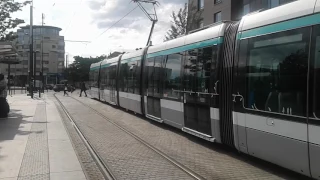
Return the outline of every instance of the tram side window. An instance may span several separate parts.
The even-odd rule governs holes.
[[[91,86],[92,87],[98,88],[98,81],[99,73],[99,69],[95,70],[93,70],[89,73],[91,73],[90,77],[92,78],[90,78]]]
[[[299,29],[262,36],[249,39],[249,41],[246,55],[247,61],[247,94],[245,104],[248,108],[284,114],[302,116],[306,116],[307,79],[308,63],[309,41],[309,32],[310,28],[302,28]]]
[[[110,67],[108,75],[109,75],[108,82],[109,85],[108,86],[110,90],[114,90],[116,87],[116,70],[117,66],[115,65]]]
[[[207,48],[199,49],[198,60],[198,66],[197,75],[198,79],[197,86],[197,92],[202,92],[207,93],[209,92],[210,82],[211,69],[212,57],[213,48],[211,47],[205,47]]]
[[[184,68],[184,75],[183,86],[186,91],[191,91],[196,92],[197,86],[196,82],[197,66],[197,61],[198,49],[194,49],[186,52]]]
[[[122,63],[120,66],[120,75],[119,79],[120,91],[124,92],[128,92],[128,88],[129,84],[128,80],[129,74],[129,68],[128,63]]]
[[[128,92],[130,93],[134,93],[134,86],[135,82],[134,84],[135,76],[134,78],[135,72],[135,70],[136,62],[128,62],[128,75],[127,79],[128,85]]]
[[[136,94],[139,94],[139,86],[137,80],[139,71],[139,62],[141,61],[132,61],[134,62],[129,62],[129,70],[128,74],[129,72],[128,81],[129,83],[128,88],[128,92]]]
[[[101,73],[102,75],[105,79],[106,88],[105,89],[109,90],[110,88],[110,82],[109,84],[110,78],[110,67],[108,67],[101,70],[104,70],[104,73]]]
[[[134,93],[136,94],[140,94],[140,90],[141,80],[140,81],[141,77],[141,60],[140,60],[136,62],[138,63],[137,64],[135,68],[136,68],[135,71],[135,88]]]
[[[165,80],[164,84],[163,97],[167,98],[176,99],[180,99],[181,94],[180,93],[179,91],[181,91],[181,63],[183,55],[183,53],[177,53],[169,55],[168,55],[165,61],[164,68],[164,76]]]
[[[148,58],[146,64],[146,70],[147,74],[146,81],[145,80],[146,84],[145,86],[147,91],[146,93],[151,96],[153,96],[153,91],[154,87],[153,82],[153,76],[154,72],[153,74],[154,66],[154,58]]]
[[[313,111],[311,116],[313,116],[316,118],[320,118],[320,25],[316,26],[315,25],[313,32],[314,32],[313,37],[313,45],[312,52],[314,52],[314,60],[315,58],[314,65],[314,82],[313,87],[314,85],[313,94],[313,98],[311,98],[313,101]]]
[[[163,72],[162,66],[163,56],[159,56],[155,58],[154,65],[154,74],[153,78],[154,84],[153,82],[154,86],[154,96],[159,97],[160,97],[162,93],[163,83],[162,84],[163,80],[163,75],[162,70]]]
[[[101,71],[101,76],[100,85],[101,83],[100,87],[104,89],[107,89],[107,82],[108,74],[107,76],[108,72],[108,68],[102,68]]]

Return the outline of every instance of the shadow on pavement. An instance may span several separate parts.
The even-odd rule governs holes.
[[[26,124],[41,123],[48,123],[46,122],[41,122],[33,121],[32,119],[28,120],[26,119],[31,118],[33,118],[33,116],[26,116],[18,112],[22,110],[12,109],[11,108],[8,118],[1,118],[0,121],[0,142],[10,140],[14,140],[18,134],[18,136],[23,136],[28,135],[32,133],[43,133],[43,131],[30,131],[31,127],[26,128],[25,126]]]

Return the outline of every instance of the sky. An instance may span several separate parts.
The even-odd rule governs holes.
[[[79,43],[65,42],[65,50],[69,57],[71,63],[73,60],[73,56],[82,56],[86,57],[91,56],[95,57],[115,51],[126,52],[135,50],[137,48],[145,47],[152,23],[139,7],[135,8],[138,5],[130,0],[33,0],[34,11],[33,22],[34,25],[41,25],[41,13],[45,14],[44,25],[55,26],[62,28],[60,35],[64,36],[65,40],[88,41],[92,43]],[[178,11],[189,0],[158,0],[159,4],[156,8],[158,17],[158,21],[155,27],[152,39],[153,44],[158,44],[162,42],[167,31],[170,27],[171,15],[172,11]],[[25,25],[30,25],[30,7],[29,5],[12,16],[25,20]],[[149,13],[154,13],[152,5],[144,3],[143,5]],[[109,27],[124,16],[131,11],[133,11],[128,15],[111,28]],[[23,0],[14,0],[18,2],[23,2]]]

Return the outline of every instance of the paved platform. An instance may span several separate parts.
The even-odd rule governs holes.
[[[30,180],[35,179],[44,180],[48,179],[55,180],[84,180],[86,177],[64,125],[61,117],[53,101],[48,99],[46,95],[42,98],[38,98],[32,99],[25,94],[8,96],[8,100],[11,110],[8,118],[4,119],[0,119],[0,180]]]
[[[109,119],[110,121],[115,122],[150,144],[168,155],[180,163],[192,170],[206,179],[254,179],[258,180],[265,179],[309,179],[309,178],[264,161],[245,155],[240,155],[235,151],[218,144],[208,142],[190,135],[184,133],[177,129],[152,121],[115,107],[89,98],[82,97],[78,97],[78,92],[74,92],[70,97],[65,97],[59,92],[57,96],[61,101],[77,123],[80,129],[88,140],[119,179],[191,179],[177,169],[156,156],[124,133],[120,131],[112,124],[81,103],[88,105]]]

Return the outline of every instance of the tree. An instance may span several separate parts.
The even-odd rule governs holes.
[[[164,42],[165,41],[166,41],[177,38],[178,37],[186,34],[190,30],[198,28],[199,22],[203,20],[202,15],[203,10],[198,11],[197,6],[194,5],[194,1],[192,1],[189,5],[186,3],[183,9],[181,7],[177,14],[173,11],[171,16],[172,20],[171,23],[172,23],[170,28],[165,36]]]
[[[24,23],[24,20],[17,18],[13,19],[11,16],[12,13],[19,11],[21,11],[22,7],[23,7],[31,2],[32,1],[26,1],[22,3],[16,2],[13,1],[15,0],[1,0],[0,3],[0,41],[11,41],[16,38],[16,37],[12,31],[9,31],[15,28],[20,24]]]
[[[171,23],[172,23],[170,28],[165,36],[165,40],[163,41],[167,41],[169,40],[174,39],[180,36],[180,35],[184,35],[186,33],[187,23],[188,11],[188,7],[187,2],[182,10],[182,7],[177,14],[173,11],[171,16],[172,20]]]
[[[99,62],[107,58],[105,57],[107,56],[98,56],[94,58],[92,57],[87,58],[78,56],[76,56],[74,57],[75,61],[69,66],[69,68],[65,70],[65,74],[69,75],[68,76],[68,80],[71,82],[89,81],[89,76],[90,66],[91,64]]]

